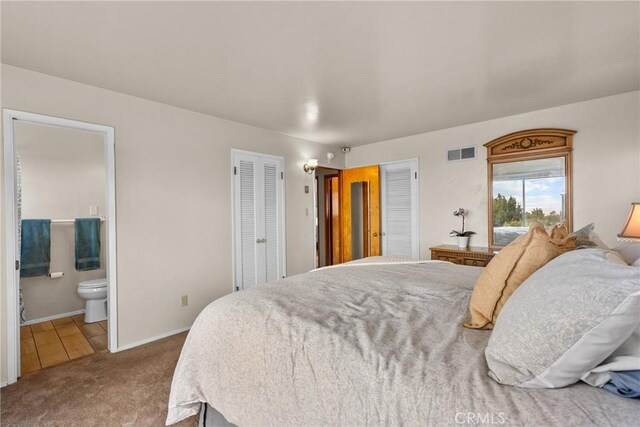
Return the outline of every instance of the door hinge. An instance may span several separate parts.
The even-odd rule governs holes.
[[[234,175],[237,175],[237,167],[234,166],[233,171]]]
[[[415,179],[417,179],[417,172],[414,172],[415,175]]]
[[[281,172],[281,180],[285,179],[284,178],[284,172]]]
[[[238,285],[237,287],[236,285],[235,290],[235,291],[239,291],[240,290]]]
[[[15,262],[15,270],[20,270],[20,262],[21,261],[17,260]]]

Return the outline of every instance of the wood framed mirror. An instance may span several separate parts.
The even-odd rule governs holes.
[[[572,153],[572,138],[576,131],[560,129],[532,129],[509,134],[491,141],[484,145],[487,149],[488,193],[488,232],[489,246],[495,250],[505,246],[519,236],[526,233],[532,221],[537,220],[549,226],[565,220],[569,231],[572,231],[572,185],[571,181]]]

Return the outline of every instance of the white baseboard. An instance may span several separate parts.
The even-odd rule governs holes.
[[[8,385],[8,383],[9,382],[5,381],[1,383],[0,384],[0,388],[2,388]]]
[[[132,343],[121,346],[118,347],[117,352],[127,350],[146,344],[174,335],[187,331],[191,328],[191,326],[165,333],[157,336],[142,340]]]
[[[24,326],[39,323],[57,319],[66,317],[70,317],[76,315],[85,313],[85,309],[80,309],[82,310],[78,310],[71,312],[64,313],[37,319],[29,320],[21,324],[20,326]]]

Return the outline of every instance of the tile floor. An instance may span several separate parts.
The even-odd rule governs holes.
[[[21,360],[21,376],[30,373],[74,359],[107,350],[107,320],[90,324],[84,323],[84,314],[74,316],[62,318],[26,326],[21,326],[20,330],[21,344],[20,350]]]

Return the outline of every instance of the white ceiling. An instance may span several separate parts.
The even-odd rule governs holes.
[[[344,3],[194,2],[64,2],[2,2],[2,62],[17,66],[324,143],[364,144],[640,89],[639,2],[595,2],[471,2]]]

